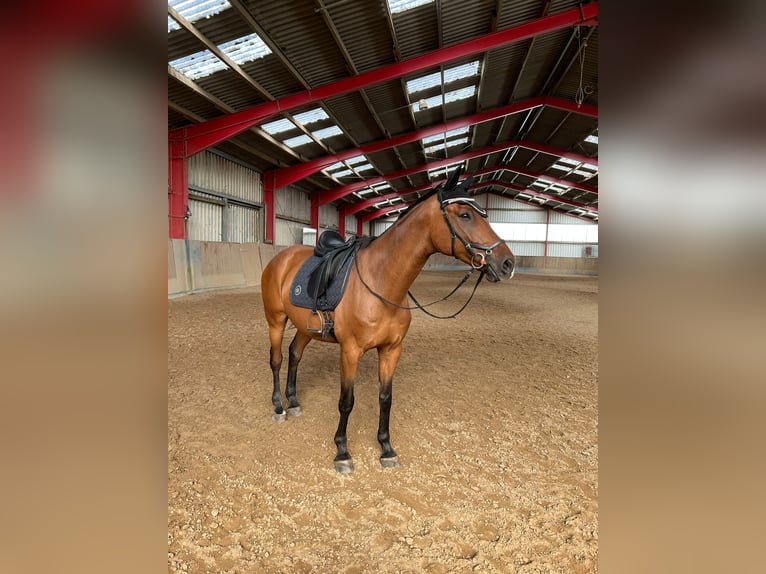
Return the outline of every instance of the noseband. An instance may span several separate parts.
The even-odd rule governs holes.
[[[475,210],[480,216],[486,219],[488,216],[487,212],[479,206],[475,199],[470,197],[460,197],[448,199],[444,197],[443,190],[439,190],[438,197],[442,214],[451,234],[451,255],[456,258],[455,249],[455,239],[459,239],[462,244],[471,258],[471,267],[474,269],[482,269],[486,264],[486,257],[492,254],[493,250],[504,242],[501,238],[491,245],[488,246],[469,242],[457,232],[450,220],[446,208],[450,203],[461,203],[469,206]]]

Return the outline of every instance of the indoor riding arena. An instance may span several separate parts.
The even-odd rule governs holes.
[[[168,571],[175,573],[590,573],[598,571],[598,4],[567,1],[335,0],[272,2],[172,0],[168,1]],[[301,289],[294,276],[305,260],[318,266],[307,288],[314,295],[313,308],[292,299]],[[337,307],[329,300],[332,292],[343,293]],[[281,356],[272,348],[281,336]]]

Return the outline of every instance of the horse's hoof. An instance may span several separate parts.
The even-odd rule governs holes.
[[[351,459],[347,459],[345,460],[338,460],[334,461],[334,464],[336,471],[342,474],[349,474],[354,472],[354,467],[353,463]]]
[[[381,457],[380,460],[381,466],[384,468],[396,468],[401,466],[401,465],[397,455],[392,457],[386,458]]]
[[[302,415],[302,409],[299,405],[295,407],[291,407],[287,409],[287,414],[292,417],[297,417]]]
[[[283,411],[282,413],[276,413],[276,412],[272,414],[272,420],[275,422],[285,422],[287,419],[287,413]]]

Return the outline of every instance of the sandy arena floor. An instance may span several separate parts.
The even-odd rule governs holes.
[[[305,413],[284,423],[273,423],[267,330],[258,289],[200,293],[169,301],[168,474],[168,510],[169,572],[210,573],[365,573],[446,572],[573,573],[596,572],[598,551],[597,278],[520,275],[506,283],[481,285],[471,305],[456,319],[440,322],[416,311],[394,380],[390,435],[403,467],[383,470],[379,463],[376,353],[367,353],[360,365],[348,435],[356,470],[352,475],[339,475],[332,467],[339,387],[338,346],[314,341],[308,346],[298,372],[298,397]],[[460,272],[423,272],[412,290],[421,302],[447,294],[462,276]],[[470,292],[466,285],[453,303],[436,307],[443,313],[454,310]],[[285,353],[294,331],[285,334]],[[283,386],[287,368],[286,357],[282,370]]]

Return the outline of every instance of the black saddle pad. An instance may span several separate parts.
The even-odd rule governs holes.
[[[323,259],[312,255],[304,263],[298,271],[292,283],[290,293],[290,300],[293,305],[306,308],[313,309],[313,297],[308,288],[310,275],[319,265]],[[332,311],[337,307],[343,295],[354,257],[349,257],[331,282],[324,295],[319,297],[317,301],[317,310]]]

